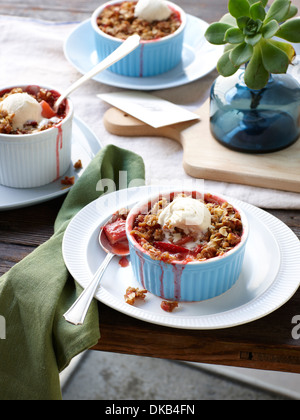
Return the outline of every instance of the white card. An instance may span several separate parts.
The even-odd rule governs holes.
[[[170,102],[147,93],[135,91],[131,91],[127,92],[117,92],[106,94],[99,94],[98,97],[104,101],[155,128],[166,126],[182,122],[199,119],[198,115]]]

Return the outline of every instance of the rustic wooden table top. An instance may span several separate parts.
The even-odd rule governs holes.
[[[251,368],[295,372],[300,373],[300,340],[292,339],[292,318],[300,313],[300,289],[292,299],[277,311],[262,319],[243,326],[228,329],[209,331],[191,331],[162,327],[139,321],[99,304],[100,310],[101,339],[94,350],[98,350],[162,358],[246,367]],[[62,197],[46,203],[23,209],[4,212],[0,212],[0,276],[43,243],[48,240],[53,233],[53,225],[64,198]],[[87,3],[77,0],[65,2],[58,0],[43,0],[42,5],[37,5],[35,0],[0,0],[0,14],[22,16],[53,21],[81,21],[87,19],[102,2],[101,0],[91,0]],[[218,20],[227,11],[227,0],[181,0],[180,4],[189,13],[210,22]],[[300,211],[283,211],[275,210],[270,212],[289,226],[300,239]],[[300,9],[300,0],[293,1]]]

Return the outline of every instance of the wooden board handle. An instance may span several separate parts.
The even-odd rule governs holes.
[[[117,136],[134,137],[141,137],[145,136],[150,137],[165,137],[177,141],[183,145],[185,135],[183,134],[191,127],[197,126],[200,124],[199,120],[195,121],[181,123],[159,128],[154,128],[116,108],[110,108],[105,114],[103,119],[104,125],[108,132]]]
[[[109,109],[104,116],[104,125],[111,134],[127,137],[158,137],[165,137],[179,142],[183,148],[183,166],[186,173],[192,177],[239,184],[296,192],[300,193],[300,173],[299,169],[300,155],[300,140],[293,145],[283,151],[262,155],[239,153],[226,148],[214,139],[210,130],[210,110],[209,100],[196,112],[199,116],[200,120],[168,126],[156,129],[131,116],[115,108]]]

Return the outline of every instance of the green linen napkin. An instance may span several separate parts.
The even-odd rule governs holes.
[[[133,179],[145,179],[144,163],[138,155],[111,145],[101,151],[91,163],[82,176],[68,194],[56,220],[53,237],[0,278],[0,316],[6,321],[6,339],[0,339],[0,400],[62,400],[59,375],[75,356],[96,344],[100,337],[97,301],[93,301],[83,326],[73,326],[64,320],[63,315],[74,302],[82,291],[80,287],[71,277],[66,269],[62,255],[62,242],[65,231],[70,221],[80,210],[103,194],[95,189],[99,180],[109,178],[116,182],[118,188],[119,171],[127,171],[129,184]]]

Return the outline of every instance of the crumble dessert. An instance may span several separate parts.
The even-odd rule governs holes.
[[[37,86],[29,86],[25,88],[17,87],[0,92],[0,134],[5,134],[20,135],[37,133],[59,125],[66,116],[67,112],[66,102],[65,100],[56,113],[53,109],[54,105],[60,95],[56,91],[44,89]]]
[[[101,31],[113,37],[125,40],[130,36],[137,33],[141,38],[142,41],[154,41],[172,34],[176,32],[180,27],[182,23],[180,13],[165,5],[170,11],[169,16],[163,15],[168,18],[159,21],[161,15],[158,9],[157,19],[152,21],[147,20],[147,13],[145,13],[146,8],[141,9],[141,13],[136,13],[140,2],[132,1],[125,1],[114,5],[107,6],[98,17],[97,24]]]
[[[131,234],[137,242],[153,260],[159,260],[169,263],[180,261],[187,263],[205,261],[216,257],[220,257],[235,247],[240,243],[243,232],[243,227],[240,214],[232,205],[210,194],[205,194],[204,199],[196,198],[196,192],[190,195],[184,194],[171,194],[168,199],[164,197],[160,199],[155,203],[149,203],[147,214],[138,214],[135,218]]]

